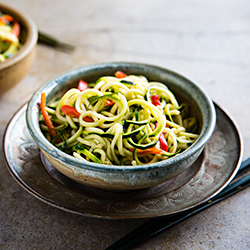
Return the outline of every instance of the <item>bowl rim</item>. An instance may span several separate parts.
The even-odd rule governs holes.
[[[27,30],[27,37],[25,42],[18,52],[12,57],[0,63],[0,70],[2,70],[18,62],[27,56],[37,43],[38,37],[38,30],[36,25],[32,18],[26,13],[22,11],[16,9],[11,6],[4,4],[0,3],[0,10],[4,12],[6,11],[9,14],[13,14],[19,18]]]
[[[148,64],[132,62],[107,62],[103,63],[93,64],[80,67],[66,71],[47,81],[35,91],[28,104],[26,111],[26,125],[31,136],[41,149],[50,154],[52,158],[56,158],[60,162],[68,164],[74,168],[82,170],[92,170],[102,172],[139,172],[158,169],[165,168],[179,162],[187,160],[192,155],[200,151],[205,145],[212,135],[216,124],[216,113],[214,105],[212,101],[203,88],[194,81],[184,75],[170,69]],[[72,79],[68,75],[74,76],[85,69],[85,73],[90,70],[108,67],[117,67],[118,65],[121,67],[147,67],[156,69],[162,72],[166,72],[184,80],[189,82],[194,87],[198,89],[208,107],[206,115],[208,116],[206,126],[203,124],[200,135],[196,141],[187,149],[178,155],[178,157],[172,157],[162,161],[143,165],[130,166],[124,165],[108,165],[85,161],[76,158],[58,149],[47,140],[40,129],[38,120],[39,110],[38,106],[40,98],[42,92],[49,93],[60,81]]]

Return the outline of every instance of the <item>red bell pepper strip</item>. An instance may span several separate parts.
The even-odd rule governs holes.
[[[105,104],[105,106],[112,106],[115,102],[109,99],[108,99]]]
[[[148,148],[146,149],[137,149],[137,154],[156,154],[163,155],[164,153],[164,151],[160,149],[154,148]],[[133,150],[134,149],[130,150],[133,151]]]
[[[84,119],[83,120],[86,122],[94,122],[94,121],[91,117],[87,116],[82,118]]]
[[[16,37],[18,37],[20,33],[20,27],[19,23],[15,21],[13,25],[12,32]]]
[[[74,108],[68,105],[63,105],[61,109],[61,110],[64,114],[68,116],[72,116],[78,118],[80,117],[80,113]],[[87,116],[82,118],[84,119],[83,120],[86,122],[94,122],[94,121],[91,117]]]
[[[78,86],[78,90],[82,91],[88,88],[88,86],[87,82],[86,82],[82,80],[80,80]]]
[[[115,72],[115,77],[118,78],[123,78],[127,76],[124,72],[120,71],[116,71],[118,72]]]
[[[167,152],[168,150],[168,145],[164,135],[164,133],[162,133],[159,138],[160,146],[161,149]]]
[[[164,135],[166,133],[162,133],[159,138],[160,146],[161,149],[167,152],[168,150],[168,145]],[[158,123],[156,123],[155,125],[155,129],[157,127]],[[170,127],[168,125],[165,127]]]
[[[46,110],[46,96],[44,92],[41,95],[41,100],[40,107],[45,123],[48,128],[49,132],[53,138],[54,137],[55,137],[57,133],[56,132],[54,129],[54,127],[52,121],[51,121],[49,116]]]
[[[156,106],[161,105],[159,98],[159,96],[157,95],[152,95],[151,98],[152,104]]]
[[[76,109],[68,105],[63,105],[61,109],[61,110],[64,114],[68,116],[72,116],[78,118],[79,118],[80,114]]]

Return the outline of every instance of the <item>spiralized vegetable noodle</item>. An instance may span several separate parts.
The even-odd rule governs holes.
[[[198,120],[194,117],[189,117],[189,111],[190,107],[185,103],[180,105],[174,95],[165,84],[158,82],[149,82],[144,76],[128,75],[122,72],[116,72],[114,76],[103,76],[94,83],[87,83],[81,80],[78,87],[68,90],[59,100],[55,100],[45,107],[45,99],[42,99],[41,104],[42,115],[40,117],[40,127],[49,141],[62,150],[71,155],[82,160],[111,165],[139,165],[152,163],[164,160],[170,157],[173,157],[189,147],[198,137]]]
[[[15,18],[10,15],[6,14],[4,14],[0,12],[0,62],[2,62],[11,57],[17,53],[20,47],[19,34],[20,36],[20,25],[15,19]]]

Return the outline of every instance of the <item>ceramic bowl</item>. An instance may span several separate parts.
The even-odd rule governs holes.
[[[37,143],[45,157],[55,168],[68,177],[80,183],[98,188],[114,190],[127,190],[140,189],[155,186],[163,183],[175,177],[191,166],[201,153],[205,145],[211,136],[214,130],[216,122],[216,115],[214,106],[211,100],[198,84],[179,74],[170,70],[155,66],[136,63],[120,62],[113,62],[87,66],[71,70],[47,82],[37,90],[29,101],[26,113],[26,120],[28,129],[33,139]],[[81,79],[92,82],[105,75],[113,75],[118,70],[124,71],[128,74],[143,75],[147,77],[149,81],[159,81],[167,84],[168,88],[172,91],[179,101],[184,101],[192,105],[196,117],[198,117],[200,126],[200,136],[188,149],[176,156],[160,162],[138,166],[124,166],[106,165],[89,162],[84,162],[59,150],[49,142],[46,139],[40,129],[38,120],[39,116],[39,105],[41,93],[45,91],[48,102],[56,97],[61,97],[69,88],[77,86],[77,82]]]
[[[20,42],[22,46],[18,52],[15,55],[0,63],[0,94],[2,94],[18,83],[25,75],[27,73],[31,66],[35,57],[36,46],[37,42],[38,34],[37,28],[34,22],[28,15],[17,10],[4,4],[0,4],[0,11],[5,14],[9,14],[15,18],[19,22],[21,26],[20,38]]]

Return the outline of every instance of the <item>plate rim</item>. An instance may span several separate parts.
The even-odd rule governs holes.
[[[106,219],[139,219],[156,217],[165,216],[171,215],[186,211],[195,207],[203,203],[209,201],[213,197],[224,189],[232,180],[235,176],[239,168],[243,158],[243,139],[239,127],[234,119],[226,109],[217,104],[218,103],[213,102],[216,110],[218,109],[223,112],[231,123],[237,135],[237,139],[239,144],[239,153],[236,160],[236,164],[234,169],[230,175],[220,186],[216,191],[209,195],[207,197],[184,208],[171,212],[158,213],[157,215],[129,216],[130,215],[124,216],[120,214],[119,216],[115,215],[111,216],[112,215],[107,215],[95,213],[91,213],[84,211],[80,211],[74,210],[67,208],[61,204],[58,204],[48,199],[48,197],[45,197],[31,187],[26,183],[25,183],[21,177],[14,172],[9,159],[6,148],[8,135],[11,131],[12,125],[24,114],[25,116],[25,111],[27,107],[27,103],[23,104],[14,114],[9,121],[4,132],[3,139],[3,147],[4,159],[8,170],[12,176],[18,183],[21,187],[41,201],[51,206],[70,213],[77,214],[83,216]],[[61,185],[63,185],[58,182],[48,173],[48,175]]]

